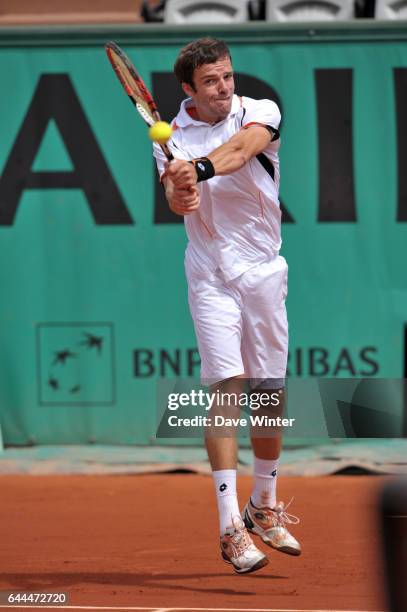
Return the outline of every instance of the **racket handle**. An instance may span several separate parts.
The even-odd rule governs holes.
[[[164,153],[168,161],[170,161],[174,160],[174,157],[166,144],[162,144],[164,145],[160,145],[162,150]]]

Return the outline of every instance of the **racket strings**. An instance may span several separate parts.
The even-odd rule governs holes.
[[[132,93],[134,86],[134,80],[132,76],[130,71],[124,62],[118,55],[111,53],[110,57],[113,62],[113,66],[117,75],[122,83],[126,90],[129,95]]]
[[[142,117],[147,124],[151,126],[159,119],[156,116],[158,113],[148,91],[140,79],[134,75],[123,59],[117,53],[111,52],[110,56],[112,60],[113,66],[128,95],[136,106]]]
[[[157,107],[148,89],[129,59],[123,51],[112,41],[105,44],[105,49],[109,60],[118,78],[130,99],[142,118],[149,127],[153,126],[156,122],[161,120]],[[160,144],[161,148],[169,162],[174,159],[170,150],[166,144]]]
[[[151,126],[155,123],[155,119],[154,118],[149,112],[139,101],[135,102],[137,108],[140,114],[146,123]]]

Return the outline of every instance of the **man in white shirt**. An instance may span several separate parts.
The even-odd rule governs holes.
[[[276,104],[269,100],[256,100],[235,95],[230,53],[224,42],[211,38],[204,38],[192,42],[182,49],[173,69],[187,97],[172,123],[173,133],[169,146],[176,159],[168,164],[159,147],[154,145],[154,153],[171,211],[184,216],[188,240],[185,261],[191,314],[194,322],[201,360],[201,378],[216,392],[238,394],[243,391],[245,379],[250,381],[252,394],[261,392],[278,399],[278,411],[282,411],[288,347],[288,328],[285,304],[287,289],[287,264],[279,254],[281,243],[281,212],[278,199],[279,177],[279,133],[280,113]],[[254,458],[254,482],[252,494],[244,509],[241,518],[236,492],[237,441],[232,429],[223,437],[206,433],[206,446],[213,473],[219,514],[222,559],[232,565],[237,573],[253,572],[267,564],[267,556],[254,545],[248,532],[258,535],[269,546],[287,554],[300,555],[300,544],[287,530],[286,523],[298,522],[297,518],[286,513],[284,503],[275,501],[278,463],[281,449],[281,434],[253,427],[251,435]],[[229,411],[237,411],[236,406],[229,406]],[[217,406],[218,413],[226,408]]]

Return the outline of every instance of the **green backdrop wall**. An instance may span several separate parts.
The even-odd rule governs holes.
[[[103,43],[112,38],[125,48],[156,95],[165,119],[170,119],[182,94],[170,72],[180,47],[208,30],[141,26],[132,28],[53,30],[0,30],[0,226],[1,334],[0,357],[0,419],[5,443],[154,443],[156,382],[164,377],[199,375],[195,338],[187,307],[182,257],[186,241],[182,224],[166,210],[157,182],[146,130],[120,88],[104,54]],[[407,317],[406,251],[407,192],[407,27],[401,23],[303,27],[246,26],[234,29],[211,28],[211,33],[230,42],[239,93],[255,97],[274,97],[282,107],[281,198],[284,207],[283,252],[289,264],[290,377],[404,377],[404,329]]]

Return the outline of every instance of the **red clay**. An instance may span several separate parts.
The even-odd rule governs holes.
[[[303,555],[295,559],[260,546],[269,552],[270,564],[256,573],[244,576],[235,575],[220,559],[212,478],[204,475],[169,475],[122,476],[2,476],[0,482],[0,589],[69,591],[72,605],[151,606],[158,607],[204,607],[360,610],[385,610],[382,591],[382,572],[376,510],[376,497],[384,478],[366,476],[292,477],[279,479],[279,497],[287,501],[295,494],[295,499],[289,511],[300,516],[302,523],[291,530],[303,544]],[[239,497],[242,507],[250,491],[250,479],[242,476],[239,483]]]

